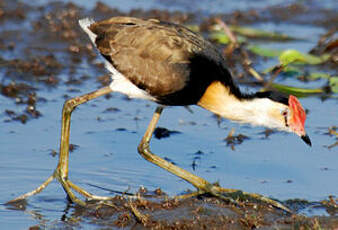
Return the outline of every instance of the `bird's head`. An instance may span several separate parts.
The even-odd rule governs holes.
[[[283,115],[287,121],[289,126],[290,131],[293,132],[302,138],[303,141],[310,146],[311,146],[311,142],[309,136],[306,134],[304,126],[306,118],[306,114],[301,104],[298,99],[294,96],[290,95],[288,99],[288,110],[283,112],[282,116]]]
[[[291,95],[287,98],[287,103],[285,97],[284,102],[282,106],[279,100],[279,105],[275,107],[272,111],[273,111],[273,119],[275,119],[276,123],[279,123],[279,127],[276,128],[278,128],[285,131],[294,133],[302,138],[303,141],[310,146],[311,146],[311,141],[308,135],[307,135],[304,127],[306,118],[306,114],[301,104],[295,96]]]
[[[261,119],[256,119],[261,123],[257,125],[262,125],[267,127],[274,128],[284,131],[294,133],[302,138],[303,141],[311,147],[311,142],[309,136],[307,135],[304,127],[306,118],[306,114],[302,106],[296,96],[290,95],[288,96],[277,91],[266,91],[264,92],[258,92],[252,96],[254,99],[252,105],[259,114],[255,117],[261,117]]]

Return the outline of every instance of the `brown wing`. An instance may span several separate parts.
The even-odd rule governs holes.
[[[105,58],[121,73],[137,86],[154,96],[162,96],[176,92],[182,89],[189,79],[189,59],[192,54],[201,51],[205,44],[205,40],[200,36],[181,26],[152,19],[146,21],[141,19],[126,17],[114,17],[107,20],[94,23],[88,28],[97,35],[95,43],[98,49]]]

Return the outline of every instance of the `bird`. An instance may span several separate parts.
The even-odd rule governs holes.
[[[55,178],[60,182],[68,197],[72,202],[85,206],[88,199],[108,201],[109,197],[93,195],[69,180],[68,175],[70,122],[72,111],[79,105],[95,98],[114,92],[122,93],[131,98],[138,98],[152,101],[157,104],[155,111],[147,129],[137,148],[142,157],[192,184],[202,193],[207,193],[222,198],[227,199],[224,193],[238,192],[240,190],[223,188],[191,173],[171,163],[151,152],[150,147],[150,140],[163,110],[166,106],[185,106],[196,105],[232,121],[275,129],[296,134],[307,144],[311,146],[311,141],[304,128],[306,118],[306,114],[299,100],[293,95],[288,96],[274,91],[243,93],[235,83],[227,67],[225,58],[220,50],[213,44],[198,33],[192,31],[183,25],[152,19],[143,19],[131,17],[113,17],[99,22],[89,18],[79,19],[79,24],[103,58],[111,77],[111,83],[107,86],[86,94],[65,101],[62,112],[62,125],[60,147],[59,162],[53,173],[47,180],[34,190],[12,200],[11,202],[21,200],[40,192]],[[278,208],[288,211],[290,210],[280,203],[260,195],[242,192],[245,194],[271,204]],[[83,201],[75,195],[74,191],[84,196],[87,200]]]

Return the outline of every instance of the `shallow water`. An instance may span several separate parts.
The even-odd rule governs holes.
[[[268,5],[287,4],[294,2],[290,0],[287,1],[283,0],[274,0],[270,1],[266,0],[254,1],[243,0],[235,1],[228,1],[216,0],[211,2],[207,0],[196,1],[193,5],[190,1],[182,0],[176,0],[172,1],[158,0],[114,0],[116,1],[103,0],[101,2],[106,4],[113,8],[117,8],[122,11],[128,12],[132,9],[141,9],[146,10],[157,9],[173,11],[194,12],[199,12],[203,14],[203,15],[208,14],[227,13],[236,10],[246,10],[252,8],[259,9],[264,8]],[[95,6],[96,2],[88,0],[78,0],[68,1],[66,0],[62,2],[73,2],[79,5],[83,5],[85,7],[91,8]],[[321,4],[321,6],[326,7],[330,7],[334,6],[334,1],[328,1],[324,3],[326,4]],[[34,3],[39,4],[44,4],[50,1],[46,0],[33,0]]]
[[[273,197],[282,200],[297,198],[312,201],[319,201],[325,199],[330,195],[338,196],[338,154],[337,147],[330,149],[324,147],[335,143],[334,137],[325,135],[328,127],[338,125],[337,99],[333,98],[323,101],[317,97],[300,99],[304,107],[309,110],[306,126],[307,132],[311,138],[313,147],[309,148],[295,135],[276,132],[265,139],[264,128],[235,124],[225,120],[219,125],[211,113],[195,106],[191,107],[193,114],[181,107],[171,107],[164,110],[159,126],[181,132],[166,138],[153,140],[151,145],[154,152],[163,157],[168,158],[176,164],[212,182],[218,181],[223,187],[236,188]],[[141,185],[152,191],[159,187],[170,195],[175,195],[194,188],[180,179],[145,161],[137,152],[136,148],[146,128],[155,108],[155,103],[139,100],[127,100],[122,95],[114,94],[110,99],[101,98],[81,106],[73,113],[70,142],[79,146],[70,155],[70,179],[97,195],[115,195],[108,190],[136,192]],[[18,110],[23,109],[6,97],[0,96],[1,119],[0,144],[1,148],[0,161],[0,203],[4,202],[33,189],[51,174],[57,163],[57,157],[52,156],[52,150],[58,151],[60,135],[60,116],[65,93],[71,98],[94,90],[99,86],[95,79],[90,79],[79,85],[67,85],[61,84],[55,88],[48,88],[38,83],[34,84],[39,90],[39,96],[47,101],[39,103],[39,110],[43,116],[23,124],[16,122],[6,122],[5,109]],[[61,216],[66,214],[67,201],[60,185],[54,181],[44,192],[28,199],[28,204],[24,212],[13,210],[6,206],[0,205],[0,219],[1,229],[24,229],[36,224],[57,226]],[[215,1],[209,8],[205,0],[193,9],[184,1],[175,1],[169,5],[164,1],[143,1],[105,1],[108,5],[126,12],[134,8],[142,8],[146,10],[153,8],[201,12],[206,15],[222,12],[229,12],[237,9],[264,8],[269,1],[259,1],[253,5],[253,1],[230,1],[226,6],[220,1]],[[271,47],[284,49],[293,47],[305,52],[315,45],[320,35],[326,31],[316,26],[267,23],[254,25],[256,27],[281,32],[302,38],[312,36],[309,40],[284,43],[272,43]],[[251,138],[231,150],[223,140],[228,134],[231,128],[235,128],[237,134],[241,133]],[[78,76],[85,75],[94,76],[98,73],[84,62],[77,72]],[[303,210],[306,215],[328,215],[324,210]],[[285,84],[296,85],[305,84],[289,78],[278,80]],[[92,1],[72,1],[77,4],[90,9],[93,5]],[[258,63],[258,70],[262,70],[271,65],[271,61]],[[305,85],[309,87],[322,86],[325,82],[317,81]],[[321,7],[337,7],[331,0]],[[109,107],[119,108],[118,112],[104,112]],[[58,76],[63,80],[68,79],[67,72]],[[93,228],[91,224],[81,223],[80,227]],[[48,1],[31,1],[37,4],[43,4]],[[275,0],[275,4],[286,3]],[[78,91],[71,92],[71,88]],[[203,154],[196,154],[199,150]],[[192,167],[194,161],[196,166]]]

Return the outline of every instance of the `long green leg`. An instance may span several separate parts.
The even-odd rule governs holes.
[[[275,201],[265,197],[258,194],[252,194],[243,192],[239,190],[223,188],[210,183],[204,179],[193,174],[171,163],[152,153],[149,147],[150,141],[153,133],[155,129],[163,109],[162,105],[156,108],[156,109],[152,119],[138,147],[138,151],[141,155],[144,158],[152,163],[157,165],[162,168],[183,179],[190,183],[194,186],[199,190],[197,193],[193,193],[193,195],[199,194],[208,193],[215,196],[225,200],[234,201],[228,196],[224,196],[225,193],[232,194],[239,193],[245,196],[248,196],[257,200],[260,200],[280,209],[290,212],[290,210],[281,204]]]
[[[59,161],[57,166],[53,174],[42,184],[34,190],[16,198],[8,202],[9,203],[25,199],[30,196],[34,195],[40,192],[55,178],[60,182],[63,188],[71,200],[76,203],[84,206],[85,202],[77,198],[73,192],[72,189],[78,193],[90,199],[99,199],[106,200],[110,198],[106,197],[95,196],[81,188],[72,183],[68,178],[69,166],[69,143],[70,129],[71,115],[73,110],[79,105],[96,98],[107,94],[113,92],[108,86],[90,93],[77,97],[67,100],[64,104],[62,112],[62,122],[61,135],[60,148]]]
[[[138,147],[138,151],[141,155],[144,158],[152,163],[157,165],[187,181],[196,187],[200,189],[205,188],[209,188],[206,190],[210,190],[214,186],[202,178],[199,177],[169,162],[154,154],[150,151],[149,144],[153,133],[155,129],[161,114],[164,108],[160,106],[156,108],[156,109],[152,119]]]

